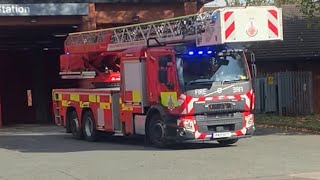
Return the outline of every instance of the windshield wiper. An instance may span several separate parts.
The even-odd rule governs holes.
[[[194,80],[189,82],[185,85],[199,84],[211,84],[216,81],[209,80],[205,81],[200,81]]]
[[[228,84],[235,83],[241,81],[248,81],[248,79],[235,79],[233,80],[225,80],[221,81],[207,80],[202,81],[196,80],[191,81],[187,83],[186,84],[186,85],[201,84],[211,84],[215,82],[221,82],[221,84],[230,83]]]
[[[241,81],[248,81],[248,79],[237,79],[233,80],[227,80],[221,81],[222,84],[229,83],[229,84],[234,83]]]

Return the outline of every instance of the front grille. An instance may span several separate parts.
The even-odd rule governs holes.
[[[203,126],[218,125],[229,124],[233,124],[237,123],[242,122],[243,118],[241,117],[227,117],[211,116],[199,115],[197,116],[196,117],[196,121],[198,125],[199,126]]]
[[[230,113],[237,112],[241,112],[245,111],[245,102],[244,100],[240,100],[240,101],[231,102],[231,101],[222,102],[218,102],[206,101],[205,103],[201,103],[195,102],[194,105],[194,113],[197,114],[202,114],[206,113],[215,114]]]
[[[232,131],[237,130],[242,128],[243,120],[243,118],[241,114],[237,113],[231,113],[233,114],[222,115],[224,116],[206,115],[200,115],[196,116],[196,121],[199,131],[205,133],[209,132],[226,131]]]
[[[213,104],[209,104],[207,105],[208,109],[216,110],[223,109],[230,109],[234,106],[233,105],[232,103],[211,103]]]

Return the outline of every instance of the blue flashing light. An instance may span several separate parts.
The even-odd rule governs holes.
[[[193,50],[195,49],[191,49],[187,51],[187,54],[191,56],[199,55],[201,56],[206,55],[210,55],[214,53],[214,51],[209,49],[199,49]]]

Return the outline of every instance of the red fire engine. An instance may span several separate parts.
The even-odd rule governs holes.
[[[89,141],[95,141],[99,133],[104,132],[114,135],[143,135],[147,141],[159,147],[163,147],[174,142],[205,140],[216,140],[222,144],[232,144],[237,142],[239,138],[250,137],[254,132],[254,92],[252,86],[252,79],[255,73],[254,55],[243,48],[244,43],[248,43],[256,41],[266,41],[283,40],[282,25],[282,9],[271,6],[253,7],[226,7],[187,16],[152,22],[100,30],[72,33],[67,38],[65,42],[65,54],[60,56],[61,70],[60,74],[62,79],[73,79],[78,83],[70,89],[53,89],[53,106],[56,124],[66,127],[67,133],[71,133],[78,138],[83,138]]]

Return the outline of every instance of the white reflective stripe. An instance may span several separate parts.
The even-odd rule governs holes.
[[[245,102],[248,108],[249,107],[250,109],[250,100],[247,95],[243,94],[245,95],[241,95],[241,97],[245,99]]]
[[[199,98],[192,98],[188,104],[188,112],[191,112],[193,108],[193,103],[197,101],[198,101]]]
[[[186,95],[185,94],[181,94],[180,97],[182,99],[186,99]]]
[[[203,95],[206,97],[214,94],[218,92],[218,91],[222,91],[230,88],[234,86],[235,85],[232,85],[228,86],[224,88],[222,88],[213,92],[207,93],[209,94]]]
[[[234,16],[235,12],[232,12],[232,13],[228,19],[224,24],[225,24],[225,28],[223,29],[227,30],[231,25],[231,24],[235,22]],[[228,39],[232,39],[232,41],[235,37],[235,28],[232,33],[227,37],[224,38]]]
[[[179,99],[178,101],[178,105],[181,106],[185,101],[186,100]]]
[[[198,131],[196,131],[195,134],[195,138],[198,139],[201,135],[202,134]]]
[[[235,97],[233,96],[227,96],[228,99],[235,99]]]
[[[221,100],[225,98],[227,96],[218,96],[218,99]]]
[[[182,120],[178,119],[177,122],[178,127],[179,126]]]
[[[243,135],[245,135],[247,131],[247,129],[246,128],[242,128],[241,131]]]
[[[278,25],[278,21],[268,10],[268,16],[267,16],[269,21],[278,29],[278,33],[279,31],[279,27],[276,25]],[[270,29],[268,29],[268,33],[270,37],[275,38],[278,36]],[[278,11],[277,14],[278,16]]]

